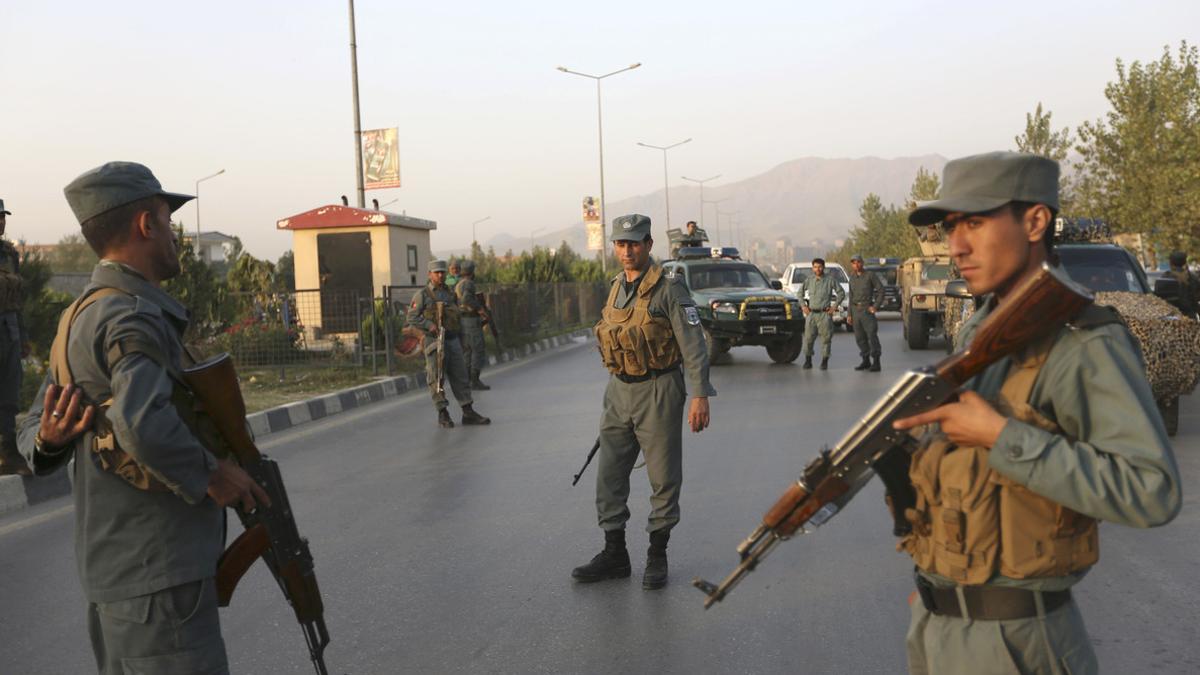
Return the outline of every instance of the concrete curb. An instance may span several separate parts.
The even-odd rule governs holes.
[[[255,413],[247,416],[247,422],[256,439],[362,407],[424,388],[426,384],[425,373],[382,378],[373,382]],[[70,493],[70,485],[65,471],[59,471],[49,476],[34,479],[15,476],[0,476],[0,515],[26,508],[32,505]],[[504,350],[499,356],[489,355],[488,360],[489,365],[512,362],[569,344],[580,338],[591,339],[591,330],[581,330],[573,333],[547,338],[513,349]]]

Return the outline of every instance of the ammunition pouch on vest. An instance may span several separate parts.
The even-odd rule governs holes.
[[[422,315],[425,320],[437,324],[437,304],[441,302],[444,306],[443,310],[442,327],[449,333],[461,333],[461,312],[456,302],[445,302],[437,300],[427,285],[422,291],[427,298]]]
[[[0,250],[0,312],[16,311],[21,309],[23,297],[24,283],[15,261],[16,252],[6,246]]]
[[[614,374],[637,377],[652,371],[661,371],[678,365],[681,355],[669,318],[652,316],[648,308],[653,291],[662,279],[662,268],[656,265],[650,267],[639,285],[636,298],[623,309],[614,306],[621,285],[620,281],[614,282],[603,310],[601,319],[594,328],[602,358],[606,367]]]
[[[173,381],[172,404],[185,424],[204,446],[219,457],[227,456],[230,449],[212,421],[203,411],[191,389],[186,385],[179,370],[155,344],[134,338],[124,340],[111,348],[105,357],[110,372],[121,359],[134,354],[144,355],[166,370]],[[114,400],[110,398],[100,403],[88,402],[96,407],[90,451],[95,462],[103,471],[117,475],[137,489],[154,492],[167,492],[171,491],[164,481],[118,445],[112,426],[106,415]],[[131,295],[119,289],[106,287],[95,289],[74,301],[62,314],[50,354],[50,365],[53,381],[61,387],[74,383],[67,356],[71,328],[79,313],[85,308],[106,297],[117,295]],[[192,355],[184,348],[184,359],[194,363]]]
[[[1051,501],[989,468],[989,448],[955,446],[940,432],[927,432],[912,459],[910,475],[917,496],[916,507],[905,512],[914,529],[897,546],[910,553],[919,569],[945,577],[963,585],[984,584],[996,574],[1015,579],[1062,576],[1083,570],[1095,564],[1099,558],[1098,521]],[[994,405],[1001,414],[1060,435],[1064,431],[1027,403],[1035,382],[1058,335],[1052,335],[1013,355],[1011,366]],[[1121,320],[1110,311],[1093,305],[1075,323],[1075,327],[1093,327]]]

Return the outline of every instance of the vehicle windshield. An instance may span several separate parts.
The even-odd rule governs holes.
[[[843,269],[839,267],[825,267],[825,275],[830,277],[840,283],[848,283],[848,279]],[[793,272],[791,283],[798,284],[813,276],[811,268],[805,267],[803,268],[796,268]]]
[[[751,265],[745,264],[715,264],[713,265],[699,265],[688,267],[689,284],[692,290],[699,290],[711,288],[764,288],[769,287],[767,280],[758,269]]]
[[[1144,293],[1148,292],[1129,257],[1122,249],[1102,247],[1058,247],[1057,252],[1062,265],[1072,279],[1094,292],[1122,291],[1127,292]]]
[[[951,267],[947,264],[933,264],[924,266],[921,273],[924,280],[935,280],[933,281],[948,280],[951,278]]]
[[[873,272],[879,276],[882,282],[886,285],[897,285],[897,268],[889,266],[887,267],[867,267],[866,270]]]

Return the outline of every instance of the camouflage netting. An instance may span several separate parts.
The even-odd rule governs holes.
[[[1127,292],[1099,292],[1095,294],[1097,304],[1113,306],[1122,316],[1140,345],[1147,365],[1147,376],[1155,398],[1161,402],[1192,392],[1200,378],[1200,322],[1182,317],[1178,309],[1155,295]]]

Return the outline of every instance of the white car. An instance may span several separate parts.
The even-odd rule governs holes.
[[[827,262],[825,266],[825,274],[830,276],[841,285],[845,294],[845,298],[834,315],[833,320],[835,326],[844,326],[847,331],[853,330],[847,321],[849,310],[849,281],[847,273],[841,265],[835,262]],[[780,280],[784,291],[802,301],[806,299],[798,296],[799,289],[804,280],[812,276],[812,264],[808,262],[796,262],[787,266]]]

